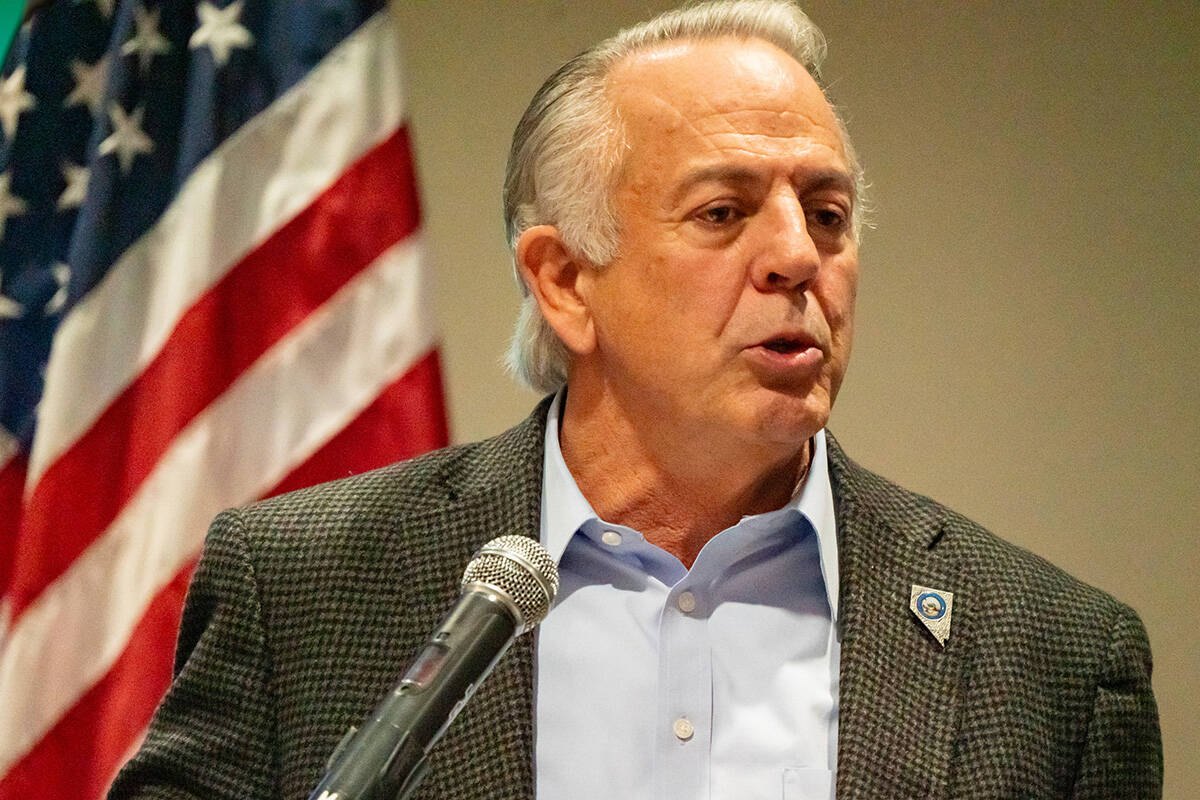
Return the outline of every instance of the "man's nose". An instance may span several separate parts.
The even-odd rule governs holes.
[[[770,197],[758,216],[760,244],[752,269],[752,281],[759,291],[789,291],[804,287],[815,278],[820,265],[820,253],[808,229],[805,211],[798,198],[790,192]]]

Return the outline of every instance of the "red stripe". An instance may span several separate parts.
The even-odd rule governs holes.
[[[22,537],[38,546],[23,547],[17,555],[12,592],[14,618],[108,526],[182,428],[222,392],[265,351],[389,247],[413,233],[420,220],[407,131],[403,128],[364,156],[312,204],[253,251],[185,313],[154,360],[102,414],[96,422],[41,478],[22,519]]]
[[[15,555],[19,521],[21,516],[21,505],[27,462],[23,454],[18,452],[0,468],[0,597],[5,594],[13,572],[12,568]]]
[[[383,390],[379,397],[342,431],[265,495],[272,496],[325,481],[360,473],[446,445],[449,439],[438,352],[434,350],[418,361],[401,377]]]
[[[68,798],[95,800],[102,797],[120,762],[148,724],[153,711],[170,682],[173,650],[184,596],[192,568],[190,563],[154,598],[124,650],[107,674],[87,692],[37,745],[0,780],[0,800],[64,800]]]
[[[190,565],[156,597],[112,669],[0,781],[0,800],[62,800],[67,797],[94,800],[101,796],[123,758],[141,734],[168,683],[174,642]],[[446,422],[438,355],[434,350],[388,387],[362,413],[268,494],[275,494],[323,480],[371,469],[446,443]]]

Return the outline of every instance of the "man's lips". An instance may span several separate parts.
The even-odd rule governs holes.
[[[825,350],[817,338],[802,330],[787,330],[778,332],[766,337],[755,343],[750,347],[762,348],[774,352],[784,354],[802,351],[809,348],[814,348],[821,351]]]
[[[785,370],[805,370],[820,366],[824,359],[824,349],[816,342],[814,338],[803,332],[787,332],[770,336],[746,348],[747,353],[753,362],[764,368],[774,371]]]

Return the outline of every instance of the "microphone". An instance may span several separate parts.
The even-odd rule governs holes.
[[[557,566],[538,541],[522,535],[506,535],[491,540],[474,555],[462,577],[460,599],[433,632],[396,687],[358,728],[350,728],[329,760],[326,774],[308,800],[404,800],[413,793],[427,769],[426,756],[515,638],[539,624],[547,614],[558,588]]]

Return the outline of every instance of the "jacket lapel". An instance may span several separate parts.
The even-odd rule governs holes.
[[[404,613],[421,618],[422,630],[431,630],[458,597],[462,571],[478,547],[500,535],[517,534],[539,537],[542,459],[546,405],[544,401],[522,425],[475,447],[470,456],[453,463],[442,478],[431,483],[439,486],[441,495],[423,504],[424,511],[404,517],[405,562],[428,565],[436,571],[434,592],[411,593],[428,599],[409,605]],[[518,637],[430,755],[430,767],[416,798],[448,797],[529,800],[534,796],[533,745],[533,636]]]
[[[940,546],[945,513],[931,501],[906,492],[852,463],[831,438],[830,460],[837,521],[841,577],[839,626],[842,634],[837,793],[838,798],[946,797],[951,753],[956,728],[963,655],[970,642],[970,595],[962,566]],[[954,592],[951,635],[943,648],[909,609],[913,584]]]

